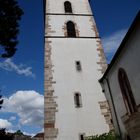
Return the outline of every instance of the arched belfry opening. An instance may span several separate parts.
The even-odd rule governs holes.
[[[68,21],[66,24],[67,30],[67,37],[76,37],[76,34],[75,25],[72,21]]]
[[[72,7],[70,2],[69,1],[65,1],[64,3],[65,13],[72,13]]]
[[[129,80],[126,72],[123,68],[120,68],[118,72],[118,78],[120,87],[123,97],[124,102],[128,113],[131,114],[137,111],[137,108],[135,100],[133,94]]]

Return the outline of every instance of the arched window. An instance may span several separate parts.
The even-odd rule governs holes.
[[[76,37],[76,32],[74,23],[72,21],[68,21],[66,25],[67,27],[67,36],[70,37]]]
[[[72,13],[72,7],[70,2],[69,1],[65,1],[64,3],[65,13]]]
[[[118,77],[119,83],[123,97],[124,102],[127,110],[129,114],[133,114],[132,113],[137,111],[137,108],[135,100],[133,96],[132,89],[131,91],[131,86],[126,73],[124,69],[122,68],[120,68],[118,72]]]
[[[79,93],[75,93],[74,96],[75,107],[80,108],[78,107],[82,107],[82,103],[81,94]]]

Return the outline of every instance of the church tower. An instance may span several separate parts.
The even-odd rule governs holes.
[[[45,135],[45,140],[83,140],[85,136],[100,134],[104,133],[109,131],[109,126],[107,122],[102,114],[100,107],[105,100],[105,98],[101,90],[98,80],[106,68],[106,64],[104,55],[100,39],[93,16],[90,7],[88,0],[46,0],[45,27],[45,83],[45,96],[44,94],[45,102],[45,107],[44,111],[45,115],[44,127]]]

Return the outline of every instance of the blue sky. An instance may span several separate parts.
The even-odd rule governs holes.
[[[43,0],[18,0],[20,4],[24,11],[24,14],[20,23],[20,32],[19,39],[18,50],[13,58],[9,59],[1,59],[0,64],[0,89],[2,90],[1,94],[4,96],[5,100],[4,106],[0,113],[0,127],[6,127],[10,131],[14,131],[18,129],[29,134],[34,134],[38,132],[42,131],[43,125],[43,92],[44,80],[43,76],[44,72],[43,68],[44,60],[44,32],[43,23],[44,25],[43,16]],[[91,5],[96,22],[101,38],[103,42],[103,46],[106,54],[107,60],[109,62],[120,43],[125,34],[132,22],[138,11],[140,7],[140,1],[138,0],[101,0],[91,0]]]

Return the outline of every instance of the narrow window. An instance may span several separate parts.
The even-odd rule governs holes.
[[[72,7],[70,2],[69,1],[65,1],[64,3],[65,13],[72,13]]]
[[[70,37],[76,37],[75,25],[74,24],[72,21],[68,21],[66,25],[67,25],[67,36]]]
[[[80,140],[84,140],[85,134],[80,134]]]
[[[124,102],[128,113],[131,114],[132,114],[132,113],[137,111],[137,108],[135,100],[132,92],[130,83],[128,79],[128,77],[124,69],[122,68],[120,68],[118,72],[118,78],[120,87],[123,97]]]
[[[82,107],[82,105],[81,94],[79,93],[75,93],[74,98],[75,103],[75,107],[80,108],[78,107]]]
[[[81,63],[80,61],[76,61],[75,63],[77,72],[78,71],[81,71],[82,70]]]

